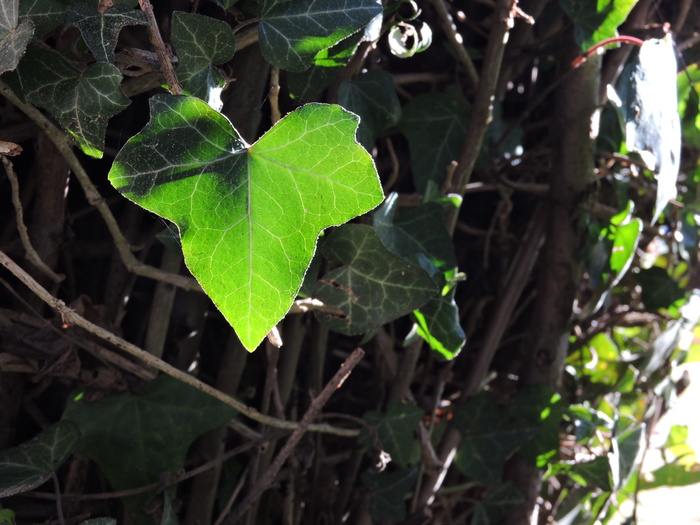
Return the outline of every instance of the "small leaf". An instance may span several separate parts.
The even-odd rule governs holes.
[[[448,295],[432,299],[421,307],[413,312],[417,334],[427,342],[431,348],[444,358],[450,360],[457,356],[466,343],[466,335],[460,324],[458,308],[454,300],[454,287]]]
[[[637,0],[559,0],[560,7],[574,22],[574,36],[577,43],[585,51],[597,43],[607,38],[618,36],[617,29],[626,19]]]
[[[643,423],[627,429],[620,435],[613,438],[613,450],[617,449],[618,469],[618,479],[616,484],[616,488],[624,487],[630,478],[637,470],[641,463],[646,446],[646,425]]]
[[[67,26],[75,26],[80,32],[86,44],[98,62],[114,63],[115,56],[114,52],[121,29],[126,26],[133,25],[149,25],[146,14],[139,10],[135,10],[126,4],[115,4],[102,13],[93,7],[81,3],[70,6],[66,12],[65,22]]]
[[[520,491],[514,487],[510,483],[498,484],[490,490],[483,500],[476,504],[473,517],[470,525],[484,524],[482,525],[495,525],[501,523],[504,518],[509,514],[514,511],[524,502],[524,498]]]
[[[685,293],[683,289],[674,281],[665,269],[655,266],[650,268],[641,270],[633,275],[642,288],[642,300],[646,308],[650,310],[658,310],[664,308],[668,308],[674,303],[684,297]]]
[[[453,421],[457,429],[462,433],[463,439],[457,451],[456,464],[462,473],[475,481],[486,484],[497,484],[501,478],[503,466],[507,458],[523,443],[534,436],[537,427],[530,422],[515,422],[510,418],[508,409],[497,405],[489,393],[481,392],[456,409]]]
[[[539,468],[545,467],[557,454],[559,450],[559,430],[566,404],[562,399],[560,395],[554,392],[548,387],[540,385],[527,387],[518,394],[513,410],[513,415],[517,418],[522,418],[535,424],[537,430],[532,439],[526,443],[518,450],[518,454]]]
[[[368,25],[376,17],[382,15],[382,6],[380,0],[354,0],[350,5],[339,0],[317,0],[311,3],[304,0],[262,0],[260,11],[259,38],[263,54],[270,63],[282,69],[290,71],[302,71],[311,66],[315,55],[320,51],[332,46]]]
[[[638,152],[650,169],[655,172],[658,183],[656,203],[652,223],[656,221],[666,206],[677,194],[676,185],[680,164],[681,132],[677,94],[677,64],[672,39],[668,36],[663,39],[652,39],[646,41],[624,69],[621,77],[620,96],[622,100],[626,123],[626,142],[628,150]]]
[[[376,474],[365,471],[361,476],[362,483],[368,487],[372,495],[370,503],[370,514],[373,520],[380,521],[394,519],[403,520],[406,514],[406,506],[405,497],[414,485],[418,475],[418,468],[415,466],[395,472],[381,472]]]
[[[424,193],[429,181],[434,181],[440,188],[445,179],[447,169],[451,162],[458,159],[461,146],[467,128],[469,111],[467,105],[457,94],[451,92],[443,94],[435,93],[419,95],[406,105],[403,109],[401,120],[398,126],[409,142],[413,179],[418,192]]]
[[[16,72],[20,88],[18,92],[22,93],[26,101],[48,110],[77,142],[85,154],[98,158],[102,157],[106,129],[109,119],[127,107],[131,103],[120,90],[122,75],[116,67],[110,64],[102,63],[93,64],[81,72],[56,53],[42,49],[32,44]]]
[[[0,498],[7,497],[34,489],[47,481],[63,462],[75,449],[81,436],[77,426],[69,422],[59,422],[46,429],[30,441],[19,446],[0,452]]]
[[[117,521],[112,518],[94,518],[92,519],[86,520],[80,523],[80,525],[117,525]]]
[[[358,141],[370,151],[378,135],[398,123],[401,113],[401,107],[394,87],[393,78],[387,71],[370,71],[349,81],[344,81],[340,86],[338,92],[338,103],[349,111],[357,114],[360,118],[360,124],[358,130]]]
[[[642,221],[637,218],[626,224],[620,225],[615,228],[613,243],[609,264],[610,269],[614,277],[610,286],[615,286],[626,273],[632,263],[642,229]]]
[[[362,418],[372,426],[383,448],[397,465],[403,468],[408,466],[418,440],[413,435],[416,427],[421,421],[423,416],[423,410],[415,406],[396,400],[391,400],[384,415],[378,412],[368,412]],[[373,438],[370,432],[366,432],[361,439],[362,444],[369,448],[373,447]]]
[[[345,314],[344,318],[317,312],[317,317],[333,330],[349,335],[361,334],[411,312],[439,293],[435,281],[421,268],[411,264],[386,249],[372,228],[362,225],[350,224],[334,231],[323,244],[322,251],[327,258],[344,266],[328,272],[318,283],[314,295],[326,304],[338,306]]]
[[[134,202],[172,221],[179,227],[186,264],[235,330],[245,347],[252,351],[292,305],[314,252],[318,235],[324,228],[343,223],[381,203],[382,192],[372,159],[354,138],[358,118],[338,106],[307,105],[288,115],[252,146],[245,144],[226,118],[197,98],[159,95],[151,98],[151,120],[140,133],[128,141],[116,158],[109,176],[113,185]]]
[[[645,478],[641,479],[639,490],[648,490],[660,487],[667,487],[686,486],[700,483],[700,464],[696,464],[690,467],[686,467],[680,464],[672,463],[658,468],[650,473],[652,480],[650,481]]]
[[[14,70],[25,52],[28,44],[34,32],[34,24],[29,20],[23,20],[18,24],[19,0],[4,0],[0,6],[0,74],[5,72]]]
[[[177,69],[178,78],[189,93],[204,100],[216,110],[220,110],[223,104],[220,95],[226,83],[224,78],[212,64],[221,64],[228,61],[233,57],[235,50],[235,41],[231,27],[225,22],[201,15],[174,11],[172,21],[171,39],[178,55],[179,63]]]
[[[77,450],[95,460],[114,490],[124,490],[157,482],[163,473],[175,473],[183,466],[186,453],[193,440],[205,432],[225,423],[235,416],[236,411],[198,390],[168,376],[161,376],[146,385],[137,395],[126,393],[109,396],[91,403],[84,401],[79,394],[70,402],[62,419],[78,424],[83,437]],[[148,498],[147,494],[126,498],[125,504],[133,515],[142,515],[138,504]]]

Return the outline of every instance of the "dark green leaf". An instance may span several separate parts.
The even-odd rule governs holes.
[[[38,38],[59,26],[63,23],[66,9],[66,3],[58,0],[21,0],[19,7],[19,14],[22,19],[27,19],[32,21],[35,27],[35,33]]]
[[[205,16],[177,11],[173,13],[171,39],[177,53],[179,62],[177,69],[178,78],[189,93],[202,99],[209,103],[214,109],[219,110],[222,106],[220,95],[226,83],[224,78],[212,64],[221,64],[228,61],[233,57],[235,50],[235,41],[231,27],[225,22]]]
[[[674,281],[665,269],[658,267],[652,267],[647,269],[643,269],[633,275],[637,281],[642,287],[642,299],[646,308],[650,310],[658,310],[664,308],[668,308],[674,303],[685,296],[685,291]]]
[[[591,486],[599,488],[606,492],[612,490],[612,475],[609,458],[602,456],[596,458],[591,461],[585,461],[579,462],[571,467],[571,471],[579,475],[585,481],[587,486]]]
[[[404,468],[408,466],[417,444],[417,440],[414,436],[414,430],[421,421],[423,416],[423,410],[415,406],[396,400],[389,402],[385,415],[378,412],[369,412],[364,415],[365,421],[374,427],[374,431],[382,447],[400,467]],[[374,440],[371,432],[363,433],[362,444],[369,448],[373,448]]]
[[[318,313],[318,317],[333,330],[350,335],[364,333],[410,312],[426,303],[430,298],[438,295],[439,291],[435,283],[423,269],[408,262],[386,249],[372,228],[354,224],[349,224],[333,232],[322,246],[323,253],[329,260],[344,265],[328,273],[319,281],[314,295],[326,304],[338,306],[346,315],[341,317]]]
[[[29,20],[23,20],[19,23],[19,0],[4,0],[0,6],[0,74],[9,71],[14,70],[25,52],[28,43],[34,32],[34,24]]]
[[[102,157],[106,130],[109,119],[127,107],[131,103],[120,90],[122,75],[116,67],[110,64],[102,63],[93,64],[83,71],[79,71],[55,52],[42,49],[32,44],[17,70],[17,76],[20,87],[19,91],[28,102],[48,110],[77,142],[85,154],[98,158]]]
[[[458,308],[454,300],[454,288],[446,295],[432,299],[413,313],[417,334],[427,342],[431,348],[446,359],[450,360],[457,356],[466,343],[466,335],[460,324]]]
[[[358,129],[358,141],[366,148],[370,150],[375,142],[377,135],[398,123],[401,113],[400,103],[394,88],[393,78],[388,72],[376,70],[367,72],[350,81],[344,81],[340,86],[338,92],[338,103],[346,109],[360,115],[360,125]]]
[[[454,92],[441,94],[437,93],[419,95],[403,108],[401,120],[398,126],[409,142],[414,184],[420,193],[425,192],[428,181],[433,181],[441,187],[445,179],[447,169],[451,162],[458,159],[461,146],[467,128],[469,111],[465,102]]]
[[[418,476],[418,468],[414,466],[407,469],[394,472],[382,472],[377,474],[366,472],[361,475],[361,479],[364,485],[370,489],[372,495],[370,505],[370,514],[373,519],[379,521],[391,519],[404,519],[406,512],[405,498],[413,486]]]
[[[115,4],[102,14],[93,7],[83,4],[76,4],[69,7],[66,13],[65,23],[69,26],[73,25],[78,28],[86,44],[98,62],[114,63],[115,56],[114,52],[121,29],[126,26],[133,25],[148,25],[147,17],[141,10],[135,10],[126,4]]]
[[[332,46],[368,25],[373,19],[382,13],[381,2],[376,0],[354,0],[350,5],[339,0],[317,0],[310,3],[305,0],[263,0],[261,3],[259,31],[259,39],[263,54],[270,63],[282,69],[290,71],[302,71],[311,66],[317,53]]]
[[[117,525],[117,521],[112,518],[95,518],[83,521],[80,525]]]
[[[163,473],[176,473],[183,466],[186,453],[193,440],[205,432],[225,423],[235,416],[235,410],[192,387],[167,376],[161,376],[147,384],[136,396],[126,393],[109,396],[92,403],[86,402],[79,394],[70,402],[62,418],[78,425],[82,434],[79,451],[95,460],[114,490],[124,490],[157,482]],[[139,503],[147,499],[148,495],[129,497],[124,502],[134,515],[140,515]]]
[[[613,449],[616,453],[618,464],[618,478],[616,481],[616,488],[624,487],[632,474],[637,470],[641,463],[646,445],[646,425],[642,423],[627,429],[620,435],[613,438]]]
[[[398,193],[392,193],[387,198],[384,203],[373,216],[373,227],[384,245],[390,250],[410,261],[417,263],[416,254],[423,254],[438,268],[445,271],[456,267],[457,263],[451,238],[446,229],[443,208],[437,203],[430,202],[417,206],[402,209],[398,218],[396,216],[398,209]]]
[[[456,465],[463,474],[475,481],[486,484],[497,484],[501,478],[504,462],[523,443],[535,435],[537,427],[531,423],[524,421],[515,421],[509,417],[509,410],[496,404],[491,395],[486,392],[481,392],[456,409],[453,422],[464,438],[458,449],[456,459]]]
[[[545,467],[549,461],[556,456],[559,450],[559,433],[561,421],[566,404],[559,395],[546,386],[532,386],[525,389],[518,394],[513,410],[513,415],[535,424],[537,430],[535,436],[518,450],[518,454],[540,468]]]
[[[358,118],[337,106],[307,105],[288,115],[252,146],[245,144],[226,118],[197,98],[161,95],[151,98],[151,119],[142,132],[130,139],[116,158],[109,178],[118,190],[140,205],[172,221],[179,226],[186,265],[233,327],[246,348],[252,351],[292,305],[314,252],[317,237],[324,228],[342,223],[373,208],[381,202],[382,193],[372,159],[354,140]]]
[[[617,29],[626,19],[637,0],[559,0],[560,7],[574,22],[574,34],[576,41],[584,51],[588,49],[598,42],[611,37],[617,36]]]
[[[69,455],[74,452],[80,438],[80,431],[75,424],[68,422],[59,422],[46,429],[30,441],[19,446],[0,452],[0,498],[7,497],[34,489],[47,481]]]
[[[499,525],[507,515],[516,510],[524,501],[523,495],[514,487],[509,483],[504,483],[493,487],[484,498],[475,506],[475,514],[471,521],[471,525],[481,524],[486,525]]]

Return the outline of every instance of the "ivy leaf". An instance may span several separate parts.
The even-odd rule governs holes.
[[[662,308],[668,308],[675,302],[684,297],[685,293],[683,289],[675,282],[665,269],[656,266],[646,269],[642,269],[637,273],[633,275],[642,288],[642,301],[647,309],[656,311]]]
[[[414,184],[420,193],[425,193],[429,181],[434,181],[440,188],[444,182],[447,169],[451,162],[458,159],[461,145],[467,128],[469,112],[467,105],[456,93],[449,92],[444,94],[434,93],[420,95],[407,104],[403,109],[401,120],[398,127],[408,140],[409,144]]]
[[[2,451],[0,455],[0,498],[7,497],[34,489],[47,481],[69,455],[74,451],[80,437],[80,433],[77,426],[69,422],[59,422],[46,429],[30,441],[17,447]]]
[[[311,2],[304,0],[261,0],[259,39],[263,55],[272,64],[287,71],[303,71],[312,65],[314,57],[318,52],[332,46],[368,25],[376,17],[382,15],[382,6],[380,0],[354,0],[350,2],[338,0],[318,0]]]
[[[418,469],[415,465],[407,469],[393,472],[382,472],[378,473],[364,472],[361,476],[362,483],[368,487],[372,495],[370,503],[370,516],[378,522],[394,519],[404,520],[406,512],[405,496],[412,488],[418,476]]]
[[[559,5],[574,23],[574,38],[584,51],[601,41],[618,35],[617,29],[626,19],[637,0],[598,0],[594,2],[590,0],[560,0]]]
[[[358,129],[358,140],[366,149],[371,149],[376,139],[377,135],[398,123],[401,113],[401,107],[394,86],[393,78],[387,71],[368,71],[350,81],[344,81],[340,86],[338,92],[338,103],[346,109],[360,115],[360,125]]]
[[[535,435],[536,427],[528,422],[515,422],[509,416],[508,409],[497,405],[489,393],[481,392],[456,409],[454,416],[454,424],[464,438],[457,451],[456,464],[461,472],[475,481],[486,484],[494,484],[501,480],[504,461],[523,443]]]
[[[171,40],[178,55],[179,63],[177,69],[178,77],[184,87],[189,93],[206,101],[216,110],[220,110],[223,104],[220,95],[226,83],[225,78],[221,74],[212,64],[221,64],[228,61],[233,57],[235,50],[235,41],[231,27],[225,22],[206,16],[178,11],[173,13],[172,24]]]
[[[377,174],[371,157],[355,141],[357,117],[337,106],[307,105],[286,116],[252,146],[246,145],[225,117],[197,98],[159,95],[150,99],[151,120],[139,134],[130,139],[115,159],[109,178],[117,189],[138,204],[172,221],[179,227],[186,264],[235,330],[244,346],[252,351],[292,305],[314,252],[317,237],[324,228],[342,223],[377,206],[383,197]]]
[[[416,406],[408,404],[398,400],[393,400],[389,403],[385,415],[375,411],[366,413],[362,418],[368,423],[373,426],[382,447],[396,464],[403,468],[408,466],[418,441],[414,438],[414,430],[421,421],[423,416],[423,410]],[[368,430],[361,435],[360,442],[366,447],[372,449],[374,444],[372,435]]]
[[[329,260],[344,265],[329,272],[318,282],[314,295],[326,304],[338,306],[344,313],[343,317],[324,313],[317,313],[317,317],[333,330],[349,335],[364,333],[408,313],[424,304],[439,293],[437,286],[431,277],[420,267],[409,263],[404,259],[386,249],[372,228],[363,225],[349,224],[334,231],[323,244],[322,252]]]
[[[35,33],[39,38],[62,24],[65,15],[66,5],[58,0],[21,0],[19,7],[19,15],[21,19],[31,20],[35,27]]]
[[[17,77],[20,87],[17,91],[23,94],[25,100],[50,112],[67,132],[75,139],[85,154],[98,158],[102,158],[106,129],[109,119],[129,105],[130,101],[120,90],[122,75],[116,67],[110,64],[102,63],[93,64],[83,71],[79,71],[56,53],[30,45],[27,54],[17,69]]]
[[[133,25],[149,25],[146,14],[139,10],[135,10],[126,4],[115,4],[103,13],[92,7],[81,3],[70,6],[66,12],[65,22],[67,26],[75,26],[80,32],[86,44],[98,62],[113,63],[115,58],[114,52],[121,29],[126,26]]]
[[[91,457],[107,477],[114,490],[123,490],[158,482],[162,474],[175,473],[182,468],[187,451],[193,440],[205,432],[224,424],[235,416],[235,410],[192,387],[167,376],[161,376],[146,385],[137,395],[123,393],[106,397],[94,402],[87,402],[82,394],[78,394],[69,402],[62,420],[74,422],[80,429],[82,436],[78,451]],[[125,504],[132,514],[139,517],[142,513],[138,505],[148,498],[148,494],[125,498]]]
[[[432,299],[418,309],[413,312],[416,333],[427,342],[430,347],[444,358],[450,360],[457,356],[466,343],[466,335],[460,324],[459,317],[459,311],[454,299],[455,288],[452,288],[447,295]]]
[[[34,32],[34,24],[29,20],[18,21],[19,0],[5,0],[0,5],[0,74],[15,69],[25,52],[28,43]]]
[[[638,152],[651,171],[656,174],[658,187],[654,215],[651,223],[656,221],[666,206],[677,194],[676,183],[680,167],[681,139],[681,126],[678,111],[677,84],[677,66],[676,57],[671,36],[661,39],[646,40],[636,55],[632,58],[623,71],[621,78],[620,95],[623,101],[623,110],[626,122],[626,141],[628,150]]]
[[[509,483],[504,483],[493,487],[484,498],[483,500],[477,503],[474,509],[474,516],[469,525],[495,525],[501,523],[505,519],[507,515],[516,510],[525,500],[521,492]]]

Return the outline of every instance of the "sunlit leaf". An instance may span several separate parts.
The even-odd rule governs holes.
[[[315,250],[316,240],[323,228],[341,224],[379,204],[383,196],[372,160],[354,139],[358,118],[337,106],[307,105],[288,115],[251,147],[243,141],[225,117],[197,98],[161,95],[151,98],[151,120],[143,130],[129,141],[117,156],[109,177],[117,189],[138,204],[172,221],[179,227],[186,264],[233,327],[246,348],[252,351],[291,307]]]
[[[576,41],[584,51],[606,38],[617,36],[617,29],[626,19],[637,0],[558,0],[561,7],[574,22],[574,34]]]

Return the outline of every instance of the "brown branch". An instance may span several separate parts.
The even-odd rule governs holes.
[[[58,275],[48,266],[44,262],[31,244],[26,226],[24,222],[22,205],[20,200],[18,180],[14,172],[13,166],[9,159],[4,155],[0,155],[7,176],[10,182],[11,188],[11,197],[16,217],[17,227],[22,245],[25,250],[26,258],[39,270],[51,279],[55,283],[60,283],[65,279],[65,275]]]
[[[160,66],[170,90],[174,95],[183,95],[182,88],[178,80],[168,52],[159,30],[156,18],[150,0],[139,0],[139,4],[142,10],[146,15],[149,21],[149,31],[151,42],[155,49],[160,61]]]
[[[280,91],[279,72],[279,68],[273,66],[271,69],[270,79],[269,98],[271,114],[271,123],[273,126],[281,119],[281,115],[279,107],[279,95]]]
[[[312,421],[317,415],[333,394],[342,384],[365,354],[361,348],[356,348],[352,353],[343,363],[332,379],[328,382],[320,393],[312,402],[296,429],[289,438],[271,464],[257,481],[249,493],[239,505],[231,516],[224,522],[228,525],[234,525],[246,511],[262,494],[273,482],[276,476],[283,465],[309,427]]]
[[[194,278],[162,271],[158,268],[150,266],[138,260],[133,253],[130,245],[124,236],[115,218],[106,202],[90,179],[86,171],[73,151],[73,145],[64,133],[35,107],[24,103],[18,98],[6,83],[0,80],[0,93],[38,125],[47,135],[68,163],[82,188],[89,203],[96,208],[104,220],[113,239],[122,261],[129,271],[141,276],[169,283],[189,291],[202,291],[201,286]]]
[[[295,422],[282,420],[261,414],[255,409],[246,405],[240,401],[210,386],[198,379],[176,368],[147,352],[86,319],[71,309],[62,301],[53,296],[10,258],[0,250],[0,264],[6,268],[29,288],[41,299],[60,314],[64,322],[83,328],[94,335],[137,358],[154,368],[199,390],[215,398],[238,411],[247,417],[258,422],[271,427],[289,430],[296,430],[300,425]],[[334,434],[345,437],[356,437],[360,430],[354,429],[337,428],[327,424],[309,424],[307,430]]]

